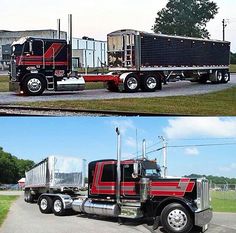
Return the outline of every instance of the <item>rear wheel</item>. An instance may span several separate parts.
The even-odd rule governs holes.
[[[28,95],[35,96],[41,95],[44,91],[46,87],[45,80],[39,75],[29,75],[25,78],[24,79],[22,85],[22,89],[24,93],[24,94]]]
[[[132,93],[137,92],[139,89],[140,85],[140,81],[137,75],[133,73],[130,74],[125,78],[124,85],[125,92]]]
[[[162,87],[161,79],[155,75],[153,74],[145,76],[143,80],[142,87],[141,87],[143,91],[150,92],[154,92],[159,89],[159,91]]]
[[[223,83],[228,83],[230,80],[230,75],[229,71],[225,71],[223,74],[222,84]]]
[[[215,77],[213,82],[212,80],[212,83],[217,84],[224,82],[223,81],[223,75],[222,71],[218,70],[216,71],[215,72]]]
[[[53,204],[52,210],[55,215],[60,216],[64,215],[65,211],[62,200],[59,198],[55,198]]]
[[[39,201],[39,208],[41,212],[42,213],[46,214],[47,213],[51,213],[52,211],[52,205],[53,203],[51,198],[46,196],[42,196]]]
[[[34,196],[32,195],[30,190],[25,190],[24,194],[24,198],[25,202],[29,203],[33,203],[34,199]]]
[[[184,206],[178,203],[171,203],[164,208],[161,214],[161,221],[162,225],[167,232],[170,233],[186,233],[190,232],[193,227],[193,222],[189,212]]]

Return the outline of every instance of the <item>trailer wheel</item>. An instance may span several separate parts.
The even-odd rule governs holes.
[[[39,201],[39,208],[41,212],[42,213],[47,214],[52,212],[52,205],[53,203],[51,198],[47,196],[42,196]]]
[[[118,92],[119,90],[118,86],[112,81],[108,81],[107,84],[107,90],[111,91],[112,92]]]
[[[132,93],[137,92],[139,89],[140,85],[140,81],[137,75],[133,73],[130,74],[125,78],[124,85],[125,92]]]
[[[171,203],[164,208],[161,214],[161,221],[162,225],[167,232],[170,233],[186,233],[190,232],[193,227],[193,221],[188,210],[185,207],[178,203]]]
[[[62,200],[59,198],[55,198],[53,203],[52,210],[54,214],[54,215],[59,216],[60,216],[64,215],[65,211]]]
[[[22,89],[24,93],[24,94],[32,96],[36,96],[41,95],[44,91],[46,87],[45,80],[39,75],[29,75],[25,77],[22,84]]]
[[[162,86],[161,79],[155,75],[147,75],[143,80],[142,87],[141,87],[143,91],[150,92],[155,92],[157,90],[161,90],[162,88]]]
[[[216,72],[215,70],[215,75],[214,73],[215,77],[214,81],[212,81],[212,83],[217,84],[224,82],[223,81],[223,75],[222,71],[217,70]]]
[[[228,83],[230,80],[230,75],[229,71],[225,71],[223,74],[222,84],[223,83]]]
[[[25,202],[29,203],[33,203],[34,199],[34,197],[31,193],[30,190],[25,190],[24,194],[24,198]]]

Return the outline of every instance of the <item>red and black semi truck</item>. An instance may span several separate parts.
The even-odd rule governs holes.
[[[147,92],[152,92],[162,89],[162,84],[173,81],[186,80],[202,83],[211,82],[217,84],[229,83],[230,79],[229,67],[230,55],[230,42],[166,35],[149,33],[133,30],[126,29],[116,31],[107,35],[108,51],[108,68],[110,72],[104,75],[84,75],[73,77],[69,77],[72,71],[71,60],[72,60],[71,43],[67,44],[66,40],[50,39],[23,38],[18,41],[13,43],[10,77],[10,86],[18,87],[19,90],[28,95],[41,95],[45,90],[64,91],[83,90],[86,82],[106,82],[108,91],[115,91],[136,92],[140,90]]]
[[[207,230],[210,221],[212,217],[212,211],[210,206],[209,189],[209,183],[205,178],[199,179],[165,177],[161,176],[161,170],[156,161],[147,159],[145,153],[142,159],[134,159],[121,161],[120,146],[118,142],[117,156],[117,160],[112,159],[95,161],[90,162],[88,166],[88,192],[86,196],[75,196],[63,194],[49,193],[45,193],[40,196],[38,200],[39,209],[43,213],[47,213],[54,212],[55,215],[64,215],[66,211],[72,209],[77,212],[92,215],[115,217],[122,221],[126,219],[148,219],[154,221],[154,229],[161,225],[167,233],[184,233],[191,232],[192,229],[197,228],[201,231]],[[118,140],[120,141],[119,131],[117,131],[118,135]]]

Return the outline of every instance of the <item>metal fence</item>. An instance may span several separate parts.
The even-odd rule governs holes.
[[[210,189],[211,197],[213,198],[227,200],[236,200],[236,184],[230,184],[224,183],[226,184],[211,184]]]

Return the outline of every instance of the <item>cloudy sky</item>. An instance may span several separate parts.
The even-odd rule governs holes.
[[[6,151],[20,158],[29,159],[39,162],[42,159],[50,155],[59,155],[63,156],[85,158],[88,162],[93,160],[104,159],[116,159],[116,138],[115,127],[119,126],[122,134],[122,155],[123,159],[133,158],[137,155],[136,132],[137,130],[138,151],[138,155],[140,155],[142,140],[145,138],[147,142],[147,153],[162,147],[162,143],[159,136],[163,136],[167,139],[168,147],[167,151],[168,157],[168,174],[175,176],[188,175],[193,173],[209,175],[214,175],[232,177],[236,177],[236,118],[164,118],[98,118],[83,117],[79,118],[0,118],[0,145]],[[158,162],[163,165],[162,150],[148,154],[151,159],[157,158]]]
[[[69,0],[65,1],[61,0],[20,0],[1,0],[1,18],[0,29],[11,30],[41,29],[56,28],[56,18],[62,18],[62,29],[67,31],[67,14],[72,12],[74,20],[73,33],[75,37],[81,37],[85,35],[103,40],[106,39],[106,34],[122,28],[130,28],[139,30],[150,31],[155,20],[156,13],[166,5],[167,0],[149,0],[145,1],[129,0],[121,0],[117,1],[111,0]],[[214,0],[220,8],[219,13],[214,20],[213,20],[208,24],[208,28],[211,34],[213,39],[222,39],[222,19],[230,19],[226,30],[226,39],[232,42],[232,50],[236,53],[236,18],[235,14],[236,2],[235,0]]]

